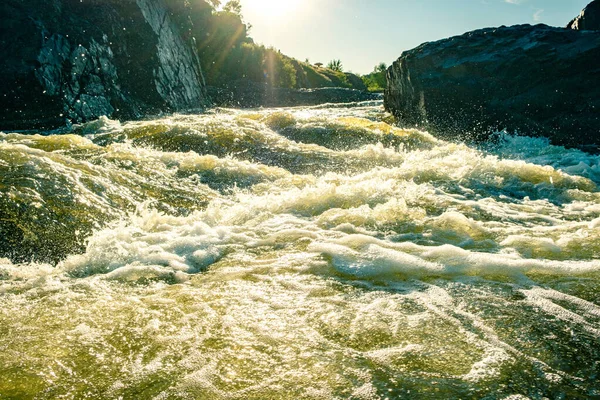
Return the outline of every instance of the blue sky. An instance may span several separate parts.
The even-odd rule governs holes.
[[[286,54],[302,60],[309,58],[311,62],[327,62],[333,59],[341,59],[345,69],[359,73],[369,73],[377,63],[382,61],[389,64],[399,57],[402,51],[413,48],[422,43],[456,35],[479,28],[504,25],[545,23],[554,26],[564,26],[592,0],[274,0],[291,4],[273,14],[264,9],[273,9],[273,0],[242,0],[244,19],[253,25],[251,35],[257,42],[276,47]]]

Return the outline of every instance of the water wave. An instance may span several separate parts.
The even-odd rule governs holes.
[[[205,115],[175,115],[155,120],[122,123],[104,118],[75,128],[67,135],[0,134],[0,354],[0,392],[9,397],[95,397],[264,399],[493,398],[587,398],[600,395],[597,379],[600,330],[600,169],[598,156],[554,146],[541,139],[501,135],[494,145],[479,148],[438,139],[425,132],[393,127],[378,101],[346,105],[254,110],[215,109]]]

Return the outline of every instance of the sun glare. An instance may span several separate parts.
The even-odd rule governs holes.
[[[301,0],[246,0],[243,4],[249,10],[264,17],[279,17],[296,11],[299,7]]]

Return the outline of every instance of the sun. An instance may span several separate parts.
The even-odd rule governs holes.
[[[261,16],[270,18],[279,17],[292,13],[298,10],[301,0],[243,0],[242,5],[243,3],[244,8],[253,13],[261,15]]]

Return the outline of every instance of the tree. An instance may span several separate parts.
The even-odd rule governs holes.
[[[374,71],[376,73],[385,73],[387,70],[387,65],[383,62],[382,62],[375,66]]]
[[[387,66],[383,61],[374,67],[373,72],[367,75],[362,76],[362,80],[367,87],[369,91],[383,91],[387,85],[386,72],[387,74]]]
[[[196,0],[189,3],[192,5],[195,3],[200,2],[201,2],[205,3],[209,5],[214,9],[217,9],[221,4],[221,0]]]
[[[242,6],[240,2],[240,0],[230,0],[224,5],[223,10],[224,12],[228,12],[236,15],[241,17],[242,13]]]
[[[331,69],[331,70],[339,72],[343,72],[343,68],[341,60],[337,59],[339,60],[333,60],[328,63],[327,68]]]

